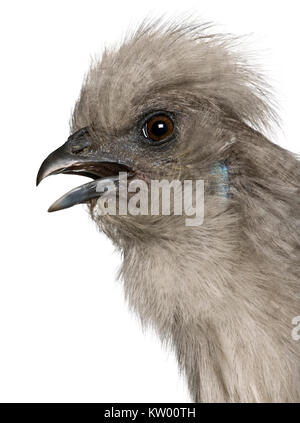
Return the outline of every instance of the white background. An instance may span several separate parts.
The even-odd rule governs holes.
[[[88,67],[91,55],[100,52],[106,42],[117,41],[129,27],[133,27],[147,15],[158,16],[163,13],[172,16],[187,12],[224,25],[219,28],[238,34],[254,33],[252,46],[257,49],[276,90],[281,109],[283,128],[273,139],[292,151],[299,153],[299,97],[299,1],[231,0],[184,1],[180,0],[122,1],[28,1],[2,1],[0,10],[1,74],[0,83],[1,195],[0,368],[0,401],[45,402],[111,402],[190,401],[184,381],[180,378],[172,352],[164,350],[153,333],[143,333],[135,316],[129,312],[123,298],[122,285],[114,280],[121,260],[108,239],[98,233],[83,206],[52,214],[47,213],[48,205],[63,193],[86,180],[86,178],[61,175],[45,180],[39,188],[35,188],[35,177],[40,164],[46,155],[65,141],[68,135],[68,123],[72,107],[78,95],[83,76]]]

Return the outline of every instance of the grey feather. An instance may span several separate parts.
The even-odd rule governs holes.
[[[186,227],[182,216],[98,216],[95,200],[90,202],[91,215],[122,253],[124,261],[119,275],[123,279],[125,295],[131,308],[137,312],[143,324],[154,326],[162,341],[174,347],[180,367],[186,375],[193,400],[207,402],[300,402],[300,343],[291,338],[292,318],[300,314],[300,165],[294,155],[269,141],[263,134],[264,130],[278,120],[270,88],[260,73],[255,71],[238,48],[239,42],[236,37],[209,33],[208,25],[182,25],[157,23],[144,24],[117,49],[106,49],[101,60],[95,60],[84,82],[72,119],[72,131],[88,126],[100,148],[114,150],[122,157],[130,155],[137,175],[146,175],[150,178],[211,179],[211,170],[216,162],[226,161],[230,186],[227,198],[206,192],[204,225],[197,227]],[[177,116],[177,141],[168,148],[156,150],[135,145],[130,150],[125,141],[133,132],[140,117],[154,110],[168,110]]]

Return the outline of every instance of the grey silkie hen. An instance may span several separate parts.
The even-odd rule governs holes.
[[[300,343],[292,338],[292,319],[300,313],[300,164],[292,154],[269,141],[261,132],[276,116],[271,105],[268,85],[236,51],[233,41],[228,36],[207,35],[205,25],[183,26],[155,24],[142,26],[116,50],[106,50],[101,60],[92,64],[74,110],[71,127],[72,135],[65,144],[46,159],[39,172],[38,181],[53,173],[77,173],[97,179],[110,176],[116,185],[118,171],[127,171],[130,178],[138,178],[148,182],[153,179],[205,180],[205,213],[203,225],[192,227],[186,226],[184,216],[115,216],[98,214],[95,181],[80,187],[56,202],[49,211],[57,210],[82,202],[88,202],[92,216],[123,254],[122,274],[126,298],[143,322],[154,326],[162,340],[173,345],[180,367],[186,374],[191,394],[195,402],[300,402]]]

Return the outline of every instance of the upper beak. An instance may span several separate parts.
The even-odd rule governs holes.
[[[119,172],[130,172],[129,166],[119,160],[100,153],[92,151],[92,141],[88,134],[87,128],[83,128],[78,131],[69,137],[66,143],[50,154],[43,162],[38,172],[36,182],[37,185],[45,178],[50,175],[62,173],[67,174],[75,174],[92,177],[93,181],[73,189],[53,203],[48,210],[49,212],[56,211],[70,207],[76,204],[84,203],[94,198],[100,197],[105,190],[105,186],[111,186],[111,182],[117,188],[119,179]]]

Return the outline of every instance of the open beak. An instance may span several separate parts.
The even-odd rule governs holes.
[[[50,212],[56,211],[71,207],[74,205],[88,202],[90,200],[101,197],[108,187],[113,186],[118,189],[119,175],[120,172],[126,172],[131,174],[130,168],[124,163],[119,160],[112,158],[108,154],[104,155],[92,149],[92,141],[88,134],[87,128],[82,128],[69,137],[66,143],[50,154],[43,162],[38,172],[36,182],[37,185],[48,176],[61,173],[66,174],[76,174],[91,177],[93,181],[80,186],[68,192],[52,204],[48,210]]]

